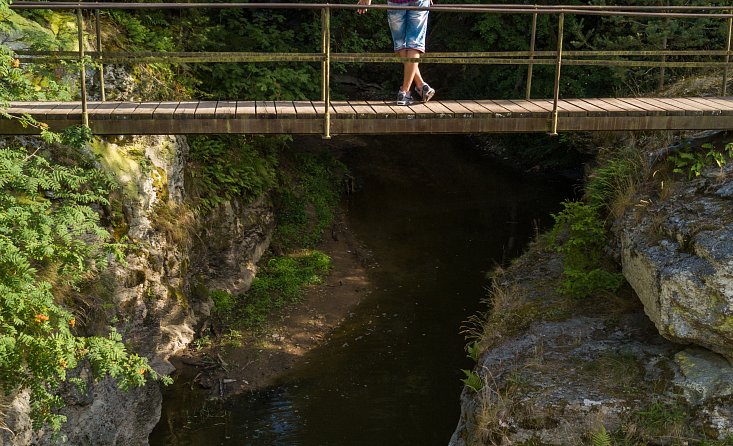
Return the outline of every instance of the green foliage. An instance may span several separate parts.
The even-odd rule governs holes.
[[[319,155],[300,153],[294,155],[295,159],[292,168],[287,172],[281,172],[281,185],[275,198],[277,209],[277,225],[272,243],[282,251],[287,251],[303,248],[313,248],[321,239],[323,234],[332,224],[335,217],[334,212],[339,200],[342,176],[346,169],[344,165],[327,153]]]
[[[226,291],[222,290],[213,290],[210,292],[210,296],[214,304],[214,308],[218,313],[225,314],[229,312],[233,309],[236,302],[236,297],[230,293]]]
[[[114,185],[107,175],[98,170],[56,165],[23,149],[5,148],[0,151],[0,383],[5,394],[24,387],[31,390],[31,415],[36,428],[47,422],[52,429],[58,429],[65,419],[52,410],[64,403],[54,392],[67,378],[67,370],[72,369],[84,361],[88,362],[97,377],[111,376],[122,389],[143,385],[146,376],[158,377],[144,358],[127,352],[120,335],[112,330],[106,338],[96,337],[84,338],[74,334],[76,321],[72,313],[59,304],[51,290],[56,286],[74,286],[82,280],[90,278],[106,264],[106,253],[116,246],[105,243],[110,234],[98,225],[99,216],[92,206],[108,204],[107,196]],[[58,278],[52,283],[49,277]]]
[[[610,158],[603,161],[601,165],[592,172],[588,179],[585,190],[585,197],[591,207],[601,208],[609,206],[615,198],[624,193],[624,190],[639,177],[642,171],[642,167],[638,157],[625,156],[624,151],[619,151]]]
[[[576,297],[584,297],[596,291],[603,290],[616,290],[623,282],[623,275],[616,273],[612,273],[600,268],[601,258],[607,239],[605,226],[599,215],[598,207],[589,205],[582,202],[564,202],[562,212],[553,215],[555,224],[550,234],[551,242],[564,257],[564,269],[560,292]],[[564,234],[564,239],[560,241],[560,234]]]
[[[477,362],[480,356],[481,352],[481,346],[478,341],[474,341],[474,342],[466,345],[465,349],[467,353],[467,357],[473,361]]]
[[[729,143],[724,146],[723,150],[716,149],[712,143],[705,143],[700,148],[708,152],[692,151],[689,147],[669,156],[668,159],[673,165],[673,172],[687,175],[689,179],[700,176],[705,168],[711,165],[715,165],[721,169],[726,165],[729,159],[733,158],[733,143]]]
[[[189,138],[191,148],[190,155],[190,173],[195,204],[203,211],[209,211],[218,205],[236,198],[242,199],[246,202],[250,202],[275,186],[277,159],[275,155],[277,146],[282,145],[282,139],[261,137],[257,138],[249,138],[242,136],[198,136]]]
[[[479,392],[482,388],[483,390],[484,382],[478,374],[471,370],[465,369],[461,369],[465,376],[466,377],[460,380],[465,384],[465,386],[469,388],[475,392]]]
[[[612,446],[612,438],[606,430],[605,426],[601,426],[599,431],[591,435],[591,442],[593,446]]]
[[[268,314],[274,310],[282,308],[289,304],[297,302],[303,297],[305,286],[321,283],[321,279],[330,269],[330,258],[325,254],[319,251],[304,251],[296,254],[271,258],[254,279],[249,290],[243,297],[243,304],[238,310],[239,319],[245,328],[256,328],[264,322]]]

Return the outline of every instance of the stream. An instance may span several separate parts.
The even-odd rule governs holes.
[[[469,317],[485,307],[480,301],[486,297],[487,272],[519,255],[532,237],[552,224],[551,213],[559,211],[560,203],[573,192],[568,181],[540,179],[502,167],[476,150],[465,136],[364,137],[365,144],[343,150],[343,160],[356,180],[356,190],[345,199],[350,229],[373,254],[374,263],[368,272],[373,292],[362,301],[325,344],[307,354],[275,387],[233,398],[222,411],[206,415],[206,408],[198,409],[196,420],[184,426],[158,426],[151,437],[151,445],[239,445],[367,446],[446,445],[458,421],[462,370],[474,366],[463,350],[466,340],[460,329]],[[187,410],[187,405],[196,403],[195,397],[180,395],[164,401],[164,411]]]

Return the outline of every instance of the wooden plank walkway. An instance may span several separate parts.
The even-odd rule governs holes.
[[[90,126],[97,135],[148,134],[217,134],[238,133],[261,134],[324,134],[324,103],[316,101],[190,101],[186,102],[92,102],[88,103]],[[331,134],[488,133],[547,132],[551,129],[552,101],[544,99],[529,100],[496,100],[434,101],[401,106],[389,101],[333,101],[330,105]],[[733,129],[733,97],[689,97],[685,98],[622,98],[566,99],[559,102],[558,132],[584,131]],[[13,102],[6,111],[12,114],[28,114],[57,130],[81,123],[81,104],[77,102]],[[15,120],[0,118],[0,134],[37,134],[34,128],[24,128]]]

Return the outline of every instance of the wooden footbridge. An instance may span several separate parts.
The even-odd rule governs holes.
[[[637,6],[437,5],[430,8],[431,12],[525,14],[531,16],[531,34],[528,51],[464,53],[430,53],[421,58],[420,63],[504,64],[527,65],[526,98],[513,100],[445,100],[399,106],[392,101],[332,101],[330,95],[330,67],[333,62],[360,63],[416,61],[383,54],[331,53],[330,16],[332,9],[356,9],[358,5],[257,3],[148,3],[16,2],[10,6],[15,9],[73,9],[77,11],[79,51],[18,51],[20,62],[50,64],[65,60],[76,61],[80,66],[80,100],[76,102],[12,102],[5,110],[12,118],[0,118],[0,134],[33,134],[39,129],[25,126],[11,116],[28,115],[56,130],[81,123],[89,126],[95,134],[147,134],[254,133],[321,134],[327,138],[334,134],[547,132],[688,129],[733,129],[733,97],[726,96],[733,30],[733,16],[726,6]],[[321,9],[322,52],[314,53],[124,53],[103,51],[98,12],[104,9],[210,8]],[[169,63],[214,63],[218,62],[260,63],[265,62],[321,62],[322,96],[318,101],[252,101],[106,102],[102,73],[104,64]],[[563,47],[565,14],[588,15],[620,15],[671,20],[677,18],[708,18],[725,20],[727,33],[726,47],[719,50],[691,51],[566,51]],[[712,97],[562,98],[560,94],[562,65],[631,66],[659,68],[663,83],[665,67],[716,68],[722,72],[720,95]],[[535,51],[537,20],[540,15],[557,15],[557,46],[554,51]],[[554,65],[554,95],[546,99],[531,98],[534,65]],[[85,65],[90,59],[99,67],[99,101],[88,101]],[[96,32],[95,51],[87,51],[83,10],[92,10]],[[369,9],[386,9],[386,5],[370,5]],[[412,7],[393,7],[390,9],[421,9]]]
[[[216,134],[239,133],[268,134],[324,134],[324,103],[312,101],[203,101],[199,102],[165,102],[143,103],[119,102],[88,102],[88,120],[93,132],[100,135],[151,134]],[[330,101],[330,130],[333,134],[468,133],[551,132],[553,125],[553,100],[478,100],[474,101],[439,101],[400,106],[384,101]],[[733,129],[733,98],[717,97],[678,98],[568,99],[558,101],[557,132],[579,131],[648,130],[673,129]],[[18,103],[11,104],[9,112],[15,114],[28,114],[57,130],[82,122],[82,103]],[[22,127],[12,120],[2,120],[0,124],[0,134],[33,133],[35,129]]]

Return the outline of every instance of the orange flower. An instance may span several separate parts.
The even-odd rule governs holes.
[[[49,321],[49,317],[47,315],[43,314],[36,314],[34,318],[35,322],[39,324],[45,321]]]
[[[72,319],[70,319],[68,323],[69,323],[69,326],[73,328],[74,326],[75,328],[76,321],[73,317]]]
[[[15,68],[19,68],[20,66],[20,60],[18,59],[14,59],[12,62],[12,67]]]
[[[66,360],[62,358],[59,361],[59,366],[60,364],[61,368],[66,368],[67,366],[68,365]]]
[[[142,375],[144,375],[146,370],[143,368],[142,368],[138,370],[138,373]]]

